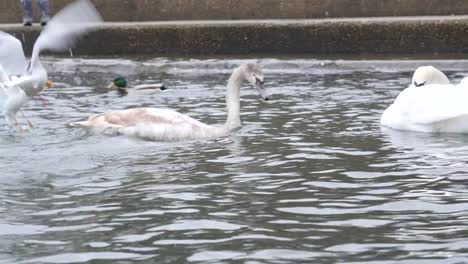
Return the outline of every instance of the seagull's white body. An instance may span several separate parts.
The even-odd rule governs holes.
[[[424,75],[428,78],[424,79],[419,78],[418,83],[426,83],[417,88],[414,83],[400,93],[392,105],[387,108],[382,115],[380,123],[384,126],[400,130],[408,130],[424,132],[468,133],[468,86],[466,81],[456,85],[448,83],[448,79],[444,78],[436,71],[426,68]]]
[[[6,86],[2,83],[7,81],[8,83],[9,79],[4,79],[6,76],[6,74],[3,70],[0,64],[0,72],[3,72],[2,77],[0,77],[0,104],[2,107],[2,114],[4,115],[8,125],[11,126],[15,125],[17,123],[16,119],[16,115],[18,111],[20,111],[21,107],[29,100],[26,94],[22,89],[15,85]]]
[[[34,44],[31,60],[28,64],[24,55],[22,44],[18,39],[6,33],[0,31],[0,76],[0,106],[9,126],[17,126],[21,133],[22,130],[16,119],[17,113],[21,108],[29,99],[43,90],[48,79],[47,72],[40,62],[39,58],[40,52],[44,50],[57,51],[64,51],[71,47],[78,36],[90,30],[98,23],[102,21],[100,16],[92,5],[88,0],[79,0],[64,8],[51,19]]]
[[[257,89],[262,97],[267,100],[266,92],[263,87],[263,75],[258,67],[253,64],[245,64],[235,69],[228,82],[226,99],[227,109],[227,119],[224,125],[218,126],[211,126],[198,121],[186,115],[168,109],[152,108],[139,108],[109,112],[90,117],[87,121],[71,123],[70,125],[76,127],[89,128],[101,133],[113,133],[126,135],[154,141],[175,141],[206,138],[212,138],[226,135],[231,131],[239,128],[241,124],[240,117],[240,90],[242,83],[246,80],[257,87]]]

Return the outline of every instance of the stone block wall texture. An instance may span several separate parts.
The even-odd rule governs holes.
[[[106,55],[121,56],[125,54],[173,55],[198,54],[212,55],[217,54],[305,54],[411,54],[468,54],[468,18],[443,20],[435,19],[418,20],[414,19],[389,21],[385,19],[356,19],[336,21],[331,20],[327,21],[310,20],[300,21],[293,20],[285,21],[250,21],[207,23],[200,22],[182,23],[149,23],[136,25],[129,23],[111,23],[103,26],[81,39],[73,51],[76,56],[87,55]],[[14,34],[23,41],[28,54],[40,31],[40,27],[27,28],[19,26],[2,26],[0,29]]]
[[[243,19],[300,19],[334,17],[363,17],[386,16],[413,16],[446,15],[457,15],[468,14],[468,0],[463,0],[91,0],[102,15],[105,21],[154,21],[177,20],[220,20]],[[0,0],[0,23],[21,23],[21,12],[18,0]],[[49,0],[51,13],[55,13],[72,0]],[[38,14],[36,6],[35,13]]]

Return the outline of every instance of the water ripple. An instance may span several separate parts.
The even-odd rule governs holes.
[[[468,261],[467,246],[468,193],[466,189],[468,149],[468,135],[410,133],[389,130],[379,127],[380,114],[409,83],[413,69],[422,64],[433,64],[445,70],[452,81],[457,82],[464,76],[457,71],[467,69],[467,61],[338,61],[303,59],[259,59],[265,70],[265,84],[272,100],[263,103],[249,86],[242,88],[242,129],[221,139],[174,143],[148,142],[117,136],[102,136],[68,128],[65,123],[84,119],[90,114],[138,106],[171,108],[211,124],[222,124],[225,120],[224,87],[232,69],[250,59],[203,59],[167,58],[89,59],[47,58],[44,63],[58,87],[44,92],[45,106],[38,100],[32,100],[25,106],[25,113],[35,126],[22,137],[7,129],[0,130],[0,263],[188,263],[395,263],[464,263]],[[125,75],[130,85],[165,82],[170,89],[158,93],[121,97],[105,88],[116,75]]]

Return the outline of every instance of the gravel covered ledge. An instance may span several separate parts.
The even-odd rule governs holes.
[[[243,20],[144,22],[108,22],[81,40],[73,51],[76,54],[90,55],[139,54],[171,54],[175,55],[192,54],[235,54],[266,53],[299,54],[303,53],[318,54],[419,54],[468,53],[468,16],[434,16],[430,17],[395,17],[283,20]],[[26,50],[30,52],[33,43],[41,28],[37,26],[27,28],[14,24],[2,24],[0,29],[14,34],[25,43]]]

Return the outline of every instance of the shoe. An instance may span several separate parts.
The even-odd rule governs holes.
[[[47,25],[47,22],[41,22],[41,26],[43,26],[43,27]]]
[[[28,21],[26,22],[25,23],[24,21],[23,26],[32,26],[32,22]]]

